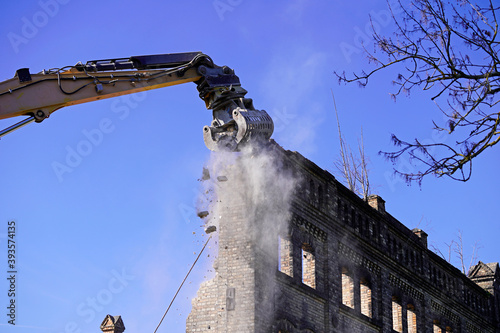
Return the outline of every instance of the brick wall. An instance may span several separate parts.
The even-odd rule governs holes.
[[[280,170],[300,180],[295,190],[288,219],[285,228],[272,228],[268,218],[255,219],[246,206],[242,204],[246,189],[232,186],[229,180],[220,194],[224,204],[219,212],[221,217],[218,239],[219,251],[215,266],[216,275],[214,279],[203,284],[193,302],[193,309],[187,321],[187,332],[287,332],[291,333],[314,332],[438,332],[484,332],[499,333],[500,279],[498,264],[479,264],[472,270],[469,278],[427,249],[427,236],[423,230],[410,230],[385,211],[385,202],[379,197],[371,197],[367,203],[337,182],[334,177],[297,153],[285,151],[272,142],[269,148],[282,162]],[[261,244],[262,237],[273,241]]]

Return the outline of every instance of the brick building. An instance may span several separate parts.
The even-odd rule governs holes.
[[[237,179],[245,176],[232,174],[227,170],[217,185],[220,189],[219,195],[218,256],[214,264],[215,277],[201,285],[187,321],[186,332],[279,332],[283,333],[358,332],[443,332],[500,333],[500,271],[498,263],[486,264],[480,262],[472,269],[468,277],[427,248],[427,234],[419,229],[410,230],[386,212],[383,199],[372,195],[366,202],[342,185],[329,173],[295,152],[285,151],[272,142],[268,149],[278,162],[274,162],[280,173],[300,180],[292,193],[290,206],[272,205],[276,209],[287,209],[286,224],[270,223],[269,218],[260,212],[270,208],[248,205],[246,184]],[[262,205],[272,201],[276,194],[271,191],[277,186],[272,179],[268,188],[260,189],[268,195]]]

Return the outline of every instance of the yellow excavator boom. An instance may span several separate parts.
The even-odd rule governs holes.
[[[62,68],[46,70],[32,75],[27,68],[17,70],[15,77],[0,83],[0,119],[22,116],[29,117],[22,121],[0,132],[1,137],[33,121],[40,122],[47,118],[55,111],[64,107],[154,89],[191,82],[196,82],[200,97],[204,100],[207,108],[213,110],[213,120],[210,126],[205,126],[203,130],[205,143],[210,150],[226,149],[237,150],[238,146],[256,138],[270,139],[274,128],[272,120],[264,110],[255,110],[251,99],[245,98],[246,90],[242,88],[239,79],[229,67],[217,67],[210,58],[201,52],[192,52],[143,56],[89,61],[85,64],[80,63]]]

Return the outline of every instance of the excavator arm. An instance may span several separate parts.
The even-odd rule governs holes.
[[[28,116],[24,120],[0,132],[1,137],[31,122],[41,122],[57,110],[64,107],[154,89],[191,82],[196,83],[200,98],[205,101],[206,107],[213,111],[213,119],[210,125],[203,128],[204,142],[210,150],[237,150],[242,145],[252,140],[269,139],[273,132],[274,126],[271,117],[263,110],[255,110],[251,99],[245,98],[246,90],[242,88],[239,79],[229,67],[217,67],[208,56],[200,52],[193,52],[130,57],[91,61],[61,68],[46,70],[32,75],[27,68],[17,70],[15,77],[0,83],[0,119],[22,116]]]

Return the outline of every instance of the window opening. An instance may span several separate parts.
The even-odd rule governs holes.
[[[279,271],[293,278],[293,262],[292,247],[290,239],[284,238],[280,236],[279,239]]]
[[[361,313],[366,316],[372,318],[372,293],[371,288],[369,284],[366,280],[362,280],[360,285],[361,307]]]
[[[397,332],[403,332],[402,321],[402,307],[398,300],[397,299],[393,297],[392,302],[392,316],[393,330]]]
[[[433,333],[441,333],[443,332],[439,325],[439,322],[436,320],[434,320],[433,323]]]
[[[342,304],[343,304],[351,308],[354,308],[354,282],[352,277],[345,267],[342,270]]]
[[[302,282],[312,288],[316,288],[315,269],[315,257],[312,250],[311,246],[305,243],[302,248]]]
[[[407,317],[408,333],[417,333],[417,326],[415,309],[413,305],[412,304],[408,304],[407,309]]]

